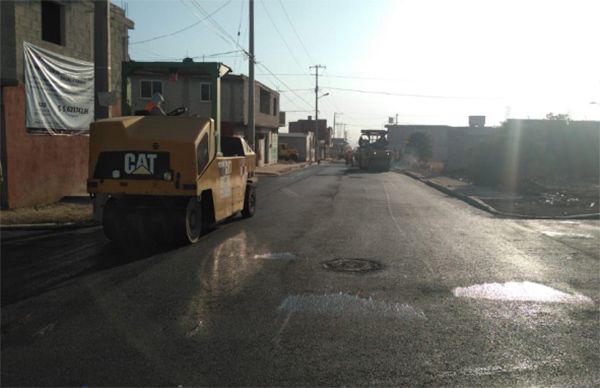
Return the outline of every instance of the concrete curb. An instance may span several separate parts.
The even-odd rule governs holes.
[[[101,224],[96,221],[89,220],[91,221],[76,222],[56,223],[23,224],[0,225],[0,231],[13,231],[46,230],[65,230],[76,229],[99,226]]]
[[[459,193],[445,186],[436,183],[420,175],[410,171],[404,171],[397,171],[406,175],[450,196],[454,197],[463,201],[474,207],[487,212],[498,217],[506,218],[527,219],[567,220],[576,220],[599,219],[600,213],[563,216],[542,216],[518,214],[503,212],[498,210],[476,197]]]

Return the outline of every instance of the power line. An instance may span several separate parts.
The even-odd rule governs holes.
[[[300,73],[302,74],[296,73],[278,73],[275,75],[280,76],[312,76],[312,74],[308,73]],[[268,75],[266,74],[256,74],[259,75]]]
[[[288,43],[279,29],[272,18],[270,13],[265,5],[264,1],[260,1],[269,19],[275,30],[281,39],[291,56],[294,61],[301,70],[302,66],[299,62],[297,58],[291,49]]]
[[[218,53],[207,54],[192,56],[186,56],[193,59],[223,57],[238,57],[241,55],[243,55],[241,50],[233,50],[235,51],[230,51]],[[151,53],[155,56],[157,60],[166,61],[178,61],[184,59],[183,57],[173,58],[165,58],[160,56],[159,54],[153,53],[149,51]]]
[[[231,51],[218,53],[215,53],[207,55],[201,55],[193,56],[190,58],[197,59],[201,58],[222,57],[230,57],[228,56],[235,57],[239,57],[241,52],[243,56],[243,51],[241,50],[235,50]]]
[[[209,17],[210,17],[218,12],[229,4],[233,0],[229,0],[219,7],[205,18],[176,31],[151,38],[135,42],[128,43],[129,45],[133,45],[146,43],[160,39],[172,36],[188,30],[200,24],[205,21]]]
[[[314,88],[304,88],[302,89],[297,89],[281,90],[280,93],[283,92],[309,92],[313,93],[314,92]]]
[[[249,55],[246,49],[237,42],[235,38],[234,38],[228,33],[226,29],[222,27],[219,23],[215,21],[209,13],[199,4],[197,0],[192,0],[191,3],[194,6],[202,13],[216,32],[218,36],[222,39],[227,42],[228,41],[242,50],[248,55]],[[183,4],[188,5],[182,0],[181,0]]]
[[[331,74],[323,74],[322,77],[329,78],[353,79],[362,80],[388,81],[401,81],[406,82],[411,80],[405,79],[396,78],[374,77],[370,77],[351,75],[345,75]],[[303,73],[280,73],[282,74],[277,74],[278,76],[289,77],[301,77],[307,75]]]
[[[426,95],[422,94],[408,94],[391,92],[383,91],[373,91],[357,89],[342,88],[334,87],[329,87],[330,90],[336,90],[340,91],[353,92],[367,94],[374,94],[394,96],[404,97],[423,98],[446,99],[495,99],[497,98],[481,97],[459,96]]]
[[[246,2],[244,1],[240,1],[241,5],[239,22],[238,24],[236,41],[236,45],[239,45],[239,41],[241,36],[241,29],[243,20],[243,16]],[[234,63],[235,68],[238,68],[239,58],[236,58],[235,62]]]
[[[405,79],[392,78],[376,77],[367,77],[361,76],[347,75],[343,75],[327,74],[329,75],[324,75],[324,77],[331,78],[351,79],[364,80],[368,80],[387,81],[408,81]]]
[[[286,89],[291,91],[292,89],[282,80],[265,65],[261,63],[257,63],[257,65],[261,67],[266,71],[268,72],[270,76],[274,78],[283,85]],[[296,92],[292,91],[293,94],[308,106],[312,109],[312,105],[309,103],[301,96]]]
[[[203,20],[208,20],[209,22],[209,27],[211,27],[212,28],[214,33],[225,42],[229,43],[227,37],[222,34],[210,21],[211,20],[210,18],[206,16],[203,19],[202,15],[199,15],[192,5],[192,2],[188,5],[184,0],[180,0],[180,2],[190,9],[193,14],[197,17],[202,19]],[[202,11],[204,11],[203,8]]]
[[[334,95],[330,95],[330,99],[326,99],[326,101],[334,110],[335,111],[341,111],[336,102],[335,96]],[[330,87],[330,83],[329,80],[326,80],[326,83],[327,87]],[[326,67],[322,75],[323,76],[325,76],[325,74],[327,71]]]
[[[306,54],[308,59],[309,59],[310,63],[315,63],[306,47],[303,42],[295,27],[290,18],[281,0],[278,0],[287,20],[295,34]]]
[[[219,31],[218,35],[219,35],[226,40],[223,36],[229,39],[230,42],[240,48],[248,57],[251,54],[243,47],[237,43],[235,39],[217,22],[211,17],[207,13],[200,4],[196,0],[192,0],[192,4],[202,12],[207,18],[209,22],[215,30]],[[286,89],[291,90],[291,88],[277,76],[265,65],[257,62],[256,64],[260,66],[274,78],[280,82]],[[312,107],[309,103],[296,92],[292,92],[293,94],[310,107]],[[181,0],[184,4],[183,0]]]

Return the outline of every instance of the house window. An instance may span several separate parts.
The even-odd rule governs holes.
[[[211,84],[209,83],[201,83],[201,101],[211,101]]]
[[[259,108],[260,112],[266,114],[270,114],[270,94],[267,90],[260,88],[260,104]]]
[[[150,80],[142,80],[141,83],[141,98],[151,99],[155,92],[156,93],[161,93],[161,95],[163,91],[162,86],[162,81]]]
[[[43,0],[41,4],[42,40],[54,43],[60,45],[64,45],[64,14],[63,5],[54,1],[47,1]]]
[[[277,116],[278,107],[277,106],[277,99],[275,96],[273,99],[273,116]]]

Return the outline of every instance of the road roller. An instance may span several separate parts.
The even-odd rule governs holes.
[[[252,217],[256,208],[256,179],[255,175],[256,155],[242,137],[220,137],[219,80],[229,69],[220,63],[199,63],[193,69],[196,76],[200,72],[212,86],[214,101],[211,117],[189,116],[185,107],[179,108],[170,114],[153,116],[141,114],[99,120],[92,123],[90,129],[89,177],[87,181],[87,189],[94,199],[94,216],[101,221],[106,238],[121,245],[152,243],[180,244],[195,243],[206,230],[216,223],[239,214],[245,217]],[[144,77],[157,77],[166,72],[167,78],[174,68],[159,65],[155,69],[143,67]],[[135,74],[135,69],[123,67],[127,75]]]

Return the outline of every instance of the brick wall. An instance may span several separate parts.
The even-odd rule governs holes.
[[[87,176],[89,136],[55,136],[43,134],[29,134],[25,127],[25,93],[23,85],[2,87],[2,92],[4,105],[2,113],[4,130],[4,137],[6,148],[4,172],[5,176],[6,198],[3,198],[4,206],[14,208],[44,204],[54,202],[67,195],[85,192],[85,184]]]

